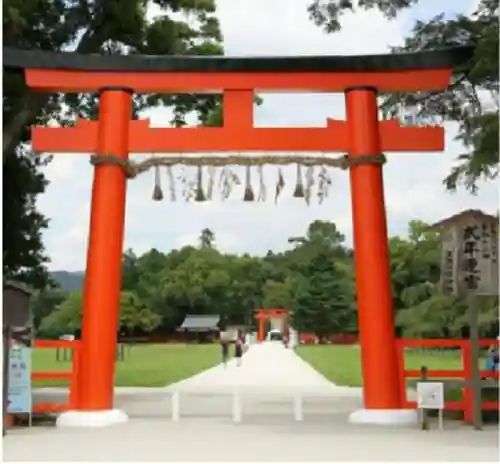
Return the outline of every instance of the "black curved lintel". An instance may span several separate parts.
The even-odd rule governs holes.
[[[408,53],[372,55],[338,56],[259,57],[183,56],[157,56],[139,55],[117,56],[90,54],[81,54],[70,52],[54,52],[38,50],[25,50],[3,47],[3,69],[21,70],[26,69],[43,69],[106,72],[238,72],[254,73],[275,72],[309,72],[320,73],[343,72],[378,72],[451,68],[455,69],[464,66],[471,58],[473,51],[472,47],[460,47]]]

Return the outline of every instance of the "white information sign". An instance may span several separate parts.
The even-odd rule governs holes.
[[[31,395],[31,348],[20,345],[16,345],[10,348],[9,370],[8,399],[7,412],[11,414],[24,413],[31,413],[32,404]]]
[[[444,407],[444,382],[417,382],[417,407],[420,409],[427,409],[442,410]]]

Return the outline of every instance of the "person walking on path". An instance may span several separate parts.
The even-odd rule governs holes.
[[[227,366],[227,362],[229,354],[229,341],[225,333],[221,333],[220,340],[221,346],[221,350],[222,362],[225,369]]]
[[[244,348],[244,340],[241,332],[238,332],[235,342],[235,351],[236,363],[239,368],[242,364],[242,359]]]

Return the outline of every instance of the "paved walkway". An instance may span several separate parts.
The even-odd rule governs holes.
[[[348,413],[361,406],[361,390],[337,387],[325,379],[297,356],[276,342],[253,346],[244,357],[243,365],[238,368],[232,360],[227,367],[217,366],[186,380],[162,389],[116,389],[116,406],[125,410],[132,419],[127,423],[103,429],[55,429],[51,427],[37,427],[12,431],[3,441],[3,455],[5,461],[205,461],[224,462],[265,460],[270,461],[376,461],[498,461],[498,428],[492,427],[477,433],[457,422],[446,423],[444,432],[437,431],[423,432],[414,428],[385,428],[369,426],[355,426],[347,423]],[[235,425],[231,419],[231,392],[237,389],[243,397],[243,422]],[[304,422],[293,421],[291,394],[299,390],[305,394]],[[176,423],[170,419],[170,396],[173,391],[181,392],[181,419]],[[62,393],[53,388],[37,395],[57,395]]]
[[[245,392],[294,391],[301,390],[305,391],[331,393],[337,391],[337,387],[295,354],[294,350],[285,348],[280,342],[269,342],[253,345],[243,357],[241,366],[237,366],[235,358],[231,360],[226,367],[220,365],[200,373],[190,378],[167,387],[169,391],[204,392],[224,393],[236,390]]]

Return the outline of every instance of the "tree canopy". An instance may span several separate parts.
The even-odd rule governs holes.
[[[223,53],[222,37],[216,13],[216,0],[106,0],[76,1],[52,0],[26,1],[6,0],[3,5],[3,45],[12,47],[56,51],[74,50],[80,53],[125,54],[219,55]],[[46,266],[48,260],[42,241],[42,233],[49,221],[36,208],[36,197],[45,191],[47,180],[39,167],[51,161],[49,157],[32,153],[29,143],[29,127],[34,124],[56,123],[63,125],[71,125],[77,116],[95,117],[99,97],[94,94],[73,95],[33,93],[25,86],[23,74],[4,71],[3,119],[4,224],[3,251],[4,257],[3,268],[4,276],[24,281],[38,288],[44,288],[49,281]],[[173,125],[183,126],[187,112],[197,111],[201,122],[213,117],[212,113],[219,103],[219,96],[207,94],[201,95],[135,95],[133,116],[137,118],[140,111],[154,106],[163,105],[173,108]],[[159,13],[150,20],[147,8],[153,8]]]
[[[120,307],[120,331],[125,334],[143,333],[153,330],[168,334],[179,328],[187,314],[218,314],[228,323],[254,325],[253,310],[260,308],[284,308],[292,311],[292,325],[301,332],[313,333],[320,337],[357,331],[357,313],[353,252],[333,222],[313,221],[303,236],[290,239],[292,246],[287,251],[259,256],[226,254],[216,249],[216,236],[212,230],[203,229],[197,247],[188,246],[165,253],[153,248],[139,257],[131,250],[126,250],[123,256],[122,291]],[[392,237],[389,242],[390,248],[394,303],[398,321],[407,336],[459,336],[462,326],[466,325],[464,302],[457,298],[441,294],[439,290],[440,236],[422,221],[411,221],[407,237]],[[82,306],[80,291],[64,293],[52,290],[40,293],[33,301],[34,318],[40,336],[53,336],[79,330]],[[481,300],[481,329],[484,334],[494,334],[497,299],[487,298]],[[210,247],[205,240],[209,236]]]
[[[394,94],[385,99],[383,109],[388,114],[415,122],[433,123],[437,121],[448,121],[458,124],[458,139],[464,144],[464,152],[458,155],[457,162],[443,182],[448,190],[456,190],[460,185],[475,194],[478,180],[492,180],[498,176],[499,158],[498,144],[499,136],[499,20],[499,0],[480,0],[476,9],[470,16],[462,14],[449,19],[443,13],[429,20],[416,22],[409,36],[401,47],[391,47],[394,53],[467,45],[474,48],[473,58],[465,69],[458,70],[450,87],[444,92],[432,93]],[[360,10],[377,9],[390,19],[395,18],[401,12],[425,0],[313,0],[309,7],[310,18],[328,33],[336,33],[341,27],[342,13]]]

